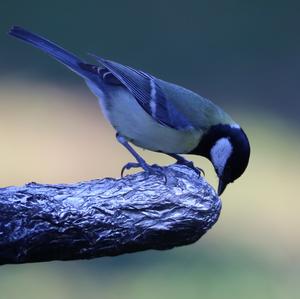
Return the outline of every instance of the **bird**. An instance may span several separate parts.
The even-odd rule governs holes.
[[[116,138],[135,158],[137,162],[129,162],[123,167],[122,172],[127,169],[140,167],[150,174],[157,173],[157,168],[148,164],[135,150],[131,144],[144,149],[169,155],[175,159],[176,163],[185,165],[199,173],[201,169],[194,166],[193,162],[185,158],[182,154],[203,156],[211,162],[218,177],[218,196],[222,194],[228,184],[233,182],[243,174],[248,165],[250,154],[250,146],[248,138],[243,129],[221,108],[211,101],[190,90],[180,86],[163,80],[143,71],[91,54],[96,64],[90,64],[51,41],[41,36],[18,26],[12,26],[8,34],[26,42],[38,48],[67,67],[85,80],[92,93],[97,97],[104,116],[116,130]]]

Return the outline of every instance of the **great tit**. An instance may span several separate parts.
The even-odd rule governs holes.
[[[83,78],[93,93],[98,97],[100,105],[105,116],[115,129],[118,141],[126,147],[136,159],[138,163],[127,163],[122,170],[140,166],[149,172],[153,170],[131,146],[128,142],[144,149],[167,154],[176,159],[177,163],[184,164],[198,171],[191,161],[187,160],[179,154],[201,155],[209,159],[213,165],[219,179],[218,194],[221,195],[227,185],[242,175],[248,164],[250,153],[250,146],[247,136],[238,124],[226,113],[219,107],[207,99],[185,88],[165,81],[145,72],[93,55],[98,64],[89,64],[56,44],[40,36],[30,32],[20,27],[15,26],[10,29],[9,34],[31,44],[45,52],[63,64]]]

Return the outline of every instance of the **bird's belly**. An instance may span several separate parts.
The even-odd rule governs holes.
[[[145,149],[159,152],[170,153],[188,153],[197,146],[199,138],[198,140],[192,134],[188,133],[176,132],[175,130],[166,128],[160,125],[160,127],[156,128],[155,131],[149,130],[145,128],[139,132],[135,132],[126,134],[128,132],[124,132],[125,137],[134,144]]]
[[[148,114],[147,114],[137,102],[133,96],[123,89],[114,92],[114,94],[107,97],[106,96],[100,100],[100,105],[104,111],[106,117],[117,131],[129,141],[142,148],[154,151],[158,151],[168,153],[188,153],[197,146],[200,139],[200,133],[193,130],[185,131],[179,131],[162,125],[157,122]]]

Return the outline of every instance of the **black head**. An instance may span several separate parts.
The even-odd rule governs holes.
[[[250,154],[250,147],[248,139],[245,133],[239,126],[234,124],[235,125],[218,125],[211,127],[207,133],[202,138],[198,146],[190,153],[201,155],[207,157],[212,163],[219,178],[218,194],[221,195],[226,188],[227,184],[231,183],[241,176],[247,167]]]

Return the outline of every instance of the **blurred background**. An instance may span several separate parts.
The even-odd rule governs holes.
[[[252,154],[248,170],[234,185],[230,185],[222,197],[223,209],[218,223],[196,244],[163,252],[150,251],[111,258],[102,258],[89,261],[63,262],[0,266],[1,299],[70,298],[125,298],[203,298],[207,299],[232,298],[299,298],[300,290],[300,236],[299,197],[297,187],[299,183],[300,121],[299,115],[300,41],[299,19],[300,1],[207,1],[99,1],[38,1],[31,0],[15,2],[6,0],[0,2],[0,131],[1,137],[0,160],[0,186],[17,185],[32,181],[44,183],[66,183],[105,177],[118,177],[122,166],[133,158],[115,140],[113,130],[103,118],[95,98],[89,91],[81,79],[64,67],[37,50],[6,35],[11,25],[21,25],[53,40],[83,57],[89,52],[144,70],[164,79],[185,86],[212,100],[229,112],[235,120],[241,124],[249,136],[252,147]],[[202,158],[193,158],[195,163],[206,170],[206,179],[215,186],[217,181],[210,164]],[[143,152],[145,159],[152,163],[168,164],[173,161],[163,155]]]

